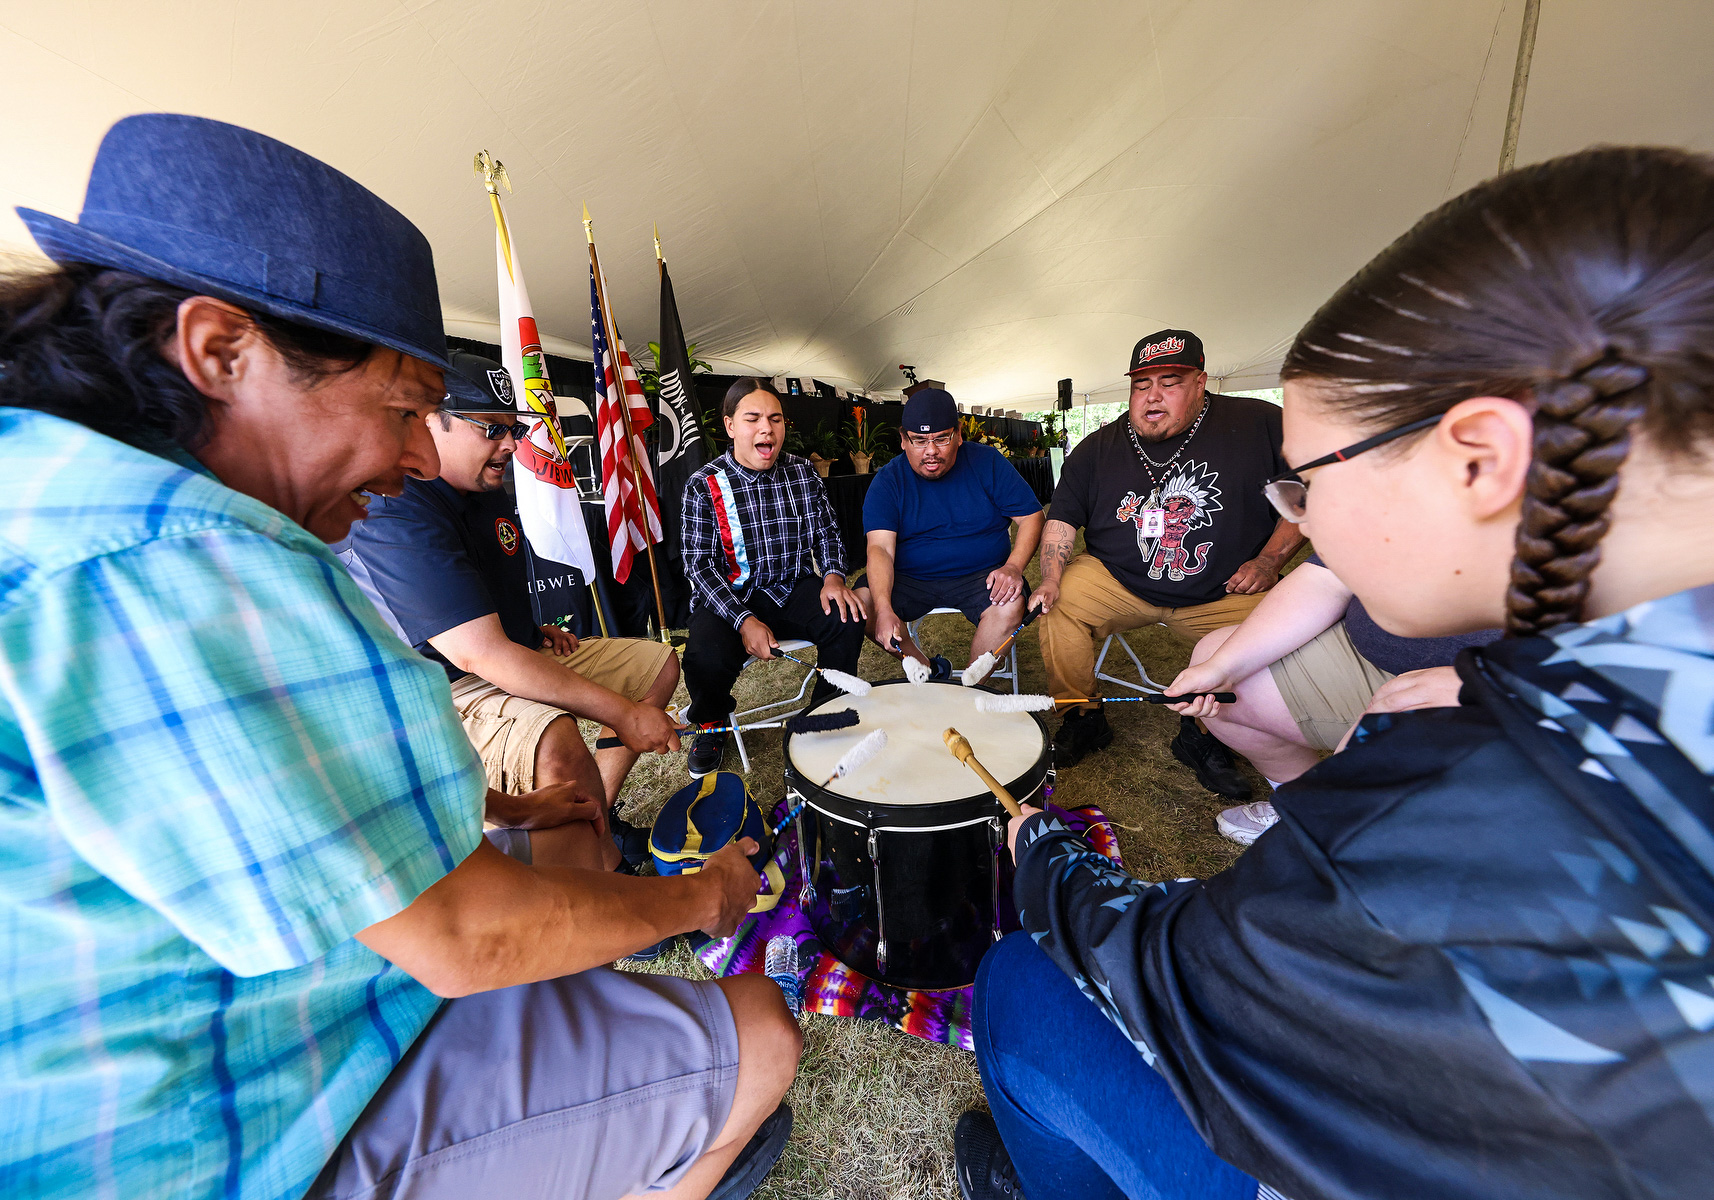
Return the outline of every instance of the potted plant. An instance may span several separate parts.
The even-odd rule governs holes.
[[[636,365],[638,377],[646,395],[654,396],[659,392],[659,372],[658,368],[661,351],[661,343],[651,340],[648,344],[651,361],[649,366]],[[696,343],[687,343],[686,349],[693,375],[711,372],[712,368],[708,362],[696,358]]]
[[[878,445],[878,431],[874,422],[868,419],[863,406],[853,406],[853,420],[845,424],[845,445],[852,459],[855,473],[861,475],[869,473],[872,457]]]
[[[818,426],[802,439],[808,451],[808,458],[823,479],[827,478],[833,464],[840,452],[838,436],[824,424]]]

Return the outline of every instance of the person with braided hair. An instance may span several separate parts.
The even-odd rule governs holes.
[[[1531,166],[1487,181],[1428,215],[1336,292],[1300,332],[1283,364],[1285,471],[1265,490],[1382,629],[1401,637],[1447,637],[1503,626],[1507,636],[1457,655],[1458,693],[1363,716],[1346,747],[1274,794],[1279,818],[1232,868],[1208,879],[1145,885],[1088,851],[1052,812],[1026,811],[1011,827],[1022,932],[995,945],[976,980],[972,1035],[992,1114],[965,1113],[954,1140],[964,1196],[1363,1199],[1392,1195],[1455,1200],[1662,1200],[1708,1196],[1714,1175],[1714,374],[1714,159],[1666,149],[1601,148]],[[1217,715],[1206,696],[1179,711]]]

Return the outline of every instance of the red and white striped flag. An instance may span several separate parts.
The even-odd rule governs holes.
[[[641,435],[653,420],[643,389],[611,315],[612,311],[591,239],[591,305],[593,362],[597,396],[595,420],[601,454],[602,481],[615,581],[627,582],[636,553],[662,540],[659,504],[648,451]],[[625,421],[628,416],[631,447],[627,450]]]

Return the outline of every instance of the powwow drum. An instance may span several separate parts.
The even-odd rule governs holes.
[[[954,726],[968,738],[978,758],[1020,803],[1041,803],[1043,787],[1052,783],[1049,741],[1042,720],[1034,713],[982,713],[975,708],[975,698],[987,690],[945,683],[910,684],[899,679],[875,685],[868,697],[834,696],[810,709],[855,709],[861,724],[849,729],[784,737],[785,780],[789,804],[807,803],[797,822],[802,907],[825,948],[843,963],[870,977],[894,985],[929,991],[971,984],[983,954],[1000,934],[1001,915],[1011,906],[1000,894],[1007,814],[977,776],[947,750],[942,734]],[[875,728],[888,731],[887,748],[852,774],[822,787],[842,755]]]

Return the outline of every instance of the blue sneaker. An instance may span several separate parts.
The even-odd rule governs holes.
[[[944,656],[936,655],[929,659],[930,673],[930,681],[946,681],[951,679],[953,675],[952,663]]]

